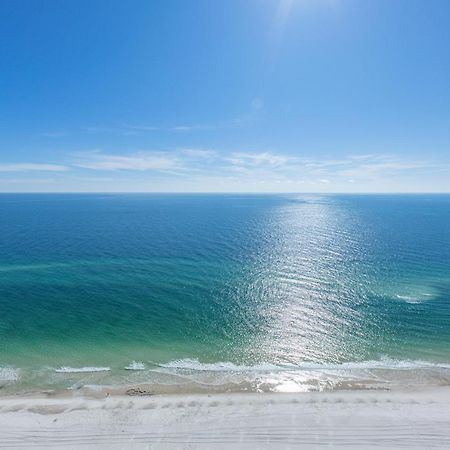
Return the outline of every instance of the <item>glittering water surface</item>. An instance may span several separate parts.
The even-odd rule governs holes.
[[[446,384],[450,383],[450,195],[361,196],[275,195],[42,195],[0,195],[0,384],[5,392],[80,386],[87,384],[120,384],[149,383],[155,391],[198,390],[263,390],[284,391],[421,384],[425,383]]]

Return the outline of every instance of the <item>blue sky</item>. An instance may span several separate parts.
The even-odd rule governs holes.
[[[0,0],[0,191],[91,191],[102,192],[115,191],[378,192],[450,192],[450,3],[446,0],[292,0],[100,1]]]

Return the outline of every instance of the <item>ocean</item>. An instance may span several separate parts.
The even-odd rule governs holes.
[[[342,389],[389,389],[450,384],[450,195],[370,195],[122,194],[0,194],[0,394],[122,386],[144,386],[152,392],[297,392]]]

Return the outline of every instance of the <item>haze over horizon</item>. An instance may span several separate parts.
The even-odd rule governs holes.
[[[298,0],[198,1],[190,3],[174,0],[162,2],[78,1],[61,2],[53,0],[43,2],[3,0],[0,6],[0,192],[349,192],[360,193],[413,192],[450,192],[450,3],[443,0],[429,2],[417,1]]]

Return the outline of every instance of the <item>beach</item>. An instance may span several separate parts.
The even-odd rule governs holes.
[[[344,391],[291,394],[226,394],[131,396],[101,394],[102,398],[71,395],[67,397],[12,396],[0,398],[0,448],[106,448],[110,449],[137,448],[181,448],[185,449],[208,448],[353,448],[402,448],[441,449],[450,447],[450,387],[442,387],[415,391]]]

